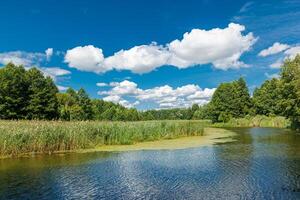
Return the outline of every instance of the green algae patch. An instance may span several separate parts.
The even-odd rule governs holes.
[[[234,141],[233,136],[237,135],[233,132],[225,129],[215,128],[205,128],[203,136],[192,136],[182,137],[174,139],[167,139],[155,141],[142,142],[129,145],[105,145],[92,149],[80,150],[79,153],[93,152],[97,151],[110,152],[130,151],[147,150],[163,150],[182,149],[199,147],[204,146],[210,146],[215,144],[222,143],[230,142]]]

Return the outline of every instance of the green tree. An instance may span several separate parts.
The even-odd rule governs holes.
[[[297,55],[294,60],[289,59],[285,61],[281,69],[281,74],[282,88],[283,86],[282,93],[282,100],[279,105],[283,108],[283,113],[286,117],[291,119],[294,128],[299,128],[300,126],[300,55]]]
[[[243,117],[249,113],[252,106],[252,102],[250,96],[248,88],[244,79],[245,78],[239,78],[238,80],[233,82],[233,86],[235,90],[234,95],[234,108],[236,111],[236,113],[234,117]]]
[[[28,82],[30,82],[28,89],[28,104],[26,109],[27,113],[26,118],[31,119],[53,119],[57,118],[59,114],[58,111],[58,101],[56,95],[58,92],[58,90],[52,79],[49,77],[44,77],[41,71],[35,68],[30,68],[26,73],[26,78]]]
[[[209,114],[209,118],[214,122],[221,122],[219,121],[226,122],[232,118],[238,118],[246,116],[250,111],[252,103],[250,97],[246,83],[244,79],[242,78],[235,81],[228,83],[221,83],[214,93],[212,99],[207,108]]]
[[[82,87],[77,93],[78,100],[78,104],[81,108],[83,112],[83,115],[81,117],[82,120],[91,120],[93,117],[93,113],[92,104],[90,99],[88,95]]]
[[[274,115],[281,115],[282,113],[280,103],[282,100],[282,85],[281,80],[274,78],[273,79],[265,81],[260,88],[256,88],[253,94],[253,101],[255,112],[256,114],[263,115],[273,116]]]
[[[17,66],[11,63],[7,64],[7,65],[0,69],[0,119],[21,119],[25,118],[26,114],[26,109],[28,102],[28,82],[25,76],[26,70],[21,66]]]

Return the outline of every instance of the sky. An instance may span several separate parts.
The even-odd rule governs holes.
[[[140,110],[182,107],[188,107],[195,103],[201,105],[209,102],[217,86],[221,83],[244,77],[251,93],[267,79],[278,77],[281,65],[285,59],[294,57],[300,50],[300,0],[275,1],[213,0],[154,0],[148,1],[130,0],[126,1],[118,0],[103,1],[91,0],[34,0],[22,1],[13,0],[1,2],[0,7],[1,28],[0,35],[0,62],[2,66],[10,62],[29,68],[33,66],[38,67],[46,76],[51,76],[62,93],[69,87],[76,89],[84,88],[92,98],[97,98],[122,104],[127,107],[134,107]]]

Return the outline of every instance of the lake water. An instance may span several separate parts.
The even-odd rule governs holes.
[[[112,153],[94,153],[47,156],[31,158],[11,159],[0,160],[0,199],[7,199],[145,199],[300,199],[300,135],[289,130],[268,128],[241,128],[233,130],[239,133],[235,137],[235,142],[211,146],[179,150],[143,151]]]

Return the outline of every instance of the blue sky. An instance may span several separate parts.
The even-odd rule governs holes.
[[[83,0],[72,0],[16,1],[1,2],[0,63],[5,64],[10,61],[29,67],[33,65],[39,67],[46,75],[50,75],[62,90],[69,86],[75,89],[82,87],[94,98],[100,98],[140,109],[182,107],[189,106],[194,103],[202,104],[208,102],[219,83],[236,79],[243,75],[251,91],[265,80],[271,77],[276,77],[280,65],[284,59],[294,57],[300,50],[300,1],[296,0],[276,1],[248,1],[236,0],[212,1],[208,0],[180,1],[172,0],[130,1],[113,0],[109,1]]]

